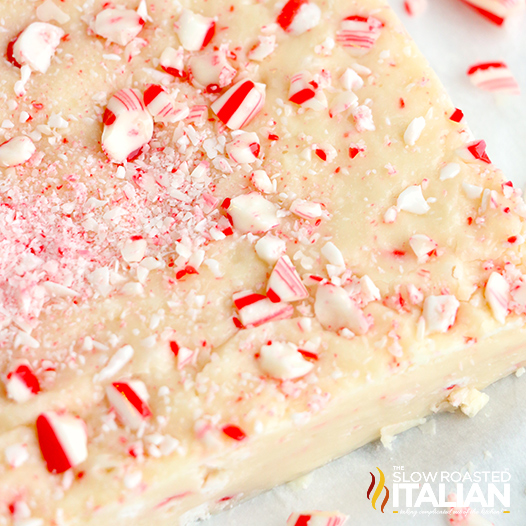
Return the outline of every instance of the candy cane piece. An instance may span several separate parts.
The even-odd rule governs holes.
[[[229,89],[211,105],[212,110],[223,123],[229,128],[233,130],[240,129],[251,121],[259,112],[263,106],[265,101],[265,84],[255,83],[248,79],[244,79],[235,84]]]
[[[304,108],[308,108],[317,111],[325,110],[328,107],[327,98],[317,82],[313,80],[313,76],[308,71],[301,71],[293,76],[291,79],[288,96],[289,101],[299,105]]]
[[[317,5],[306,0],[289,0],[285,5],[276,20],[282,29],[294,35],[298,35],[302,34],[318,25],[321,18],[321,10]]]
[[[142,147],[151,140],[153,133],[153,121],[152,117],[143,104],[143,96],[138,90],[127,88],[119,91],[110,99],[103,117],[104,129],[102,137],[102,149],[113,162],[121,163],[131,159],[139,153]]]
[[[195,87],[204,89],[209,93],[214,93],[218,92],[223,88],[231,84],[237,73],[236,69],[231,66],[226,58],[227,52],[225,48],[221,47],[219,49],[210,52],[192,56],[188,62],[188,75],[191,82]]]
[[[471,66],[467,73],[469,78],[473,85],[483,90],[498,93],[504,93],[516,95],[520,95],[520,88],[517,81],[507,66],[501,62],[494,62],[492,63],[481,63]]]
[[[267,36],[258,36],[258,43],[251,48],[248,53],[248,58],[251,60],[258,61],[258,62],[262,61],[271,54],[272,54],[276,47],[276,39],[275,35],[271,35]]]
[[[404,8],[408,15],[413,16],[417,16],[423,13],[427,9],[428,5],[428,0],[404,0]]]
[[[469,6],[481,15],[490,21],[499,26],[503,24],[507,18],[518,12],[524,8],[524,0],[460,0],[464,3]]]
[[[460,148],[455,151],[456,154],[464,160],[468,162],[479,161],[489,164],[491,164],[491,161],[486,153],[486,144],[484,140],[479,140],[471,142]]]
[[[190,109],[186,104],[176,103],[173,101],[171,96],[159,85],[153,85],[148,86],[144,93],[144,103],[150,114],[154,119],[155,122],[164,122],[173,123],[184,119],[190,115]]]
[[[149,394],[145,385],[141,380],[122,380],[114,382],[106,388],[106,394],[111,405],[122,422],[131,429],[137,429],[141,427],[142,423],[152,415],[151,410],[148,405]]]
[[[238,196],[232,199],[228,208],[228,212],[231,218],[235,229],[244,234],[249,232],[253,234],[264,233],[278,226],[279,222],[277,215],[277,209],[275,205],[256,192],[251,193]]]
[[[287,520],[286,526],[342,526],[347,520],[349,517],[338,512],[312,511],[310,512],[292,513]]]
[[[257,160],[260,152],[260,144],[258,135],[253,132],[244,132],[239,135],[231,142],[226,145],[226,150],[229,157],[235,162],[239,164],[249,164]]]
[[[440,295],[436,296],[432,295],[426,298],[424,302],[423,312],[423,316],[427,333],[445,333],[454,325],[458,309],[460,304],[456,297],[452,295]]]
[[[213,18],[209,18],[185,9],[178,21],[176,27],[176,31],[184,49],[188,51],[197,51],[203,49],[212,39],[215,33],[215,22]]]
[[[25,363],[20,363],[9,372],[7,374],[4,382],[8,398],[18,403],[24,403],[40,392],[40,385],[38,380],[34,373],[28,364],[24,362]]]
[[[510,286],[504,277],[497,272],[492,272],[486,284],[484,295],[493,315],[498,322],[502,324],[505,323],[510,300]]]
[[[107,8],[98,13],[92,26],[92,29],[95,34],[104,38],[111,42],[124,46],[130,43],[140,32],[144,26],[145,22],[136,11],[120,7],[115,8]]]
[[[423,195],[421,185],[412,185],[407,188],[398,196],[397,203],[397,209],[400,211],[406,211],[414,214],[421,215],[427,213],[430,209],[428,204]]]
[[[409,243],[413,251],[417,257],[419,263],[423,263],[427,261],[430,255],[439,245],[429,237],[425,235],[421,234],[415,234],[409,238]]]
[[[287,254],[280,257],[271,273],[267,286],[267,295],[269,299],[275,303],[282,301],[287,302],[297,301],[308,297],[308,292],[294,266]]]
[[[264,295],[254,293],[251,291],[244,291],[233,294],[234,304],[239,314],[240,320],[244,327],[256,327],[268,322],[291,318],[295,309],[287,303],[274,303]]]
[[[36,147],[30,138],[25,136],[17,136],[5,142],[0,145],[0,166],[7,167],[16,166],[24,163],[29,160],[36,151]]]
[[[305,359],[298,350],[297,346],[289,342],[282,342],[276,341],[261,347],[258,362],[259,366],[265,373],[274,378],[282,380],[290,380],[302,377],[312,371],[314,364]]]
[[[50,411],[40,414],[37,419],[36,424],[39,445],[46,464],[47,468],[50,473],[60,474],[82,463],[87,457],[87,429],[83,420],[75,416]]]
[[[184,50],[181,45],[177,50],[171,47],[165,48],[160,57],[159,62],[162,69],[167,73],[177,78],[185,78],[187,75],[184,64]]]
[[[355,15],[345,18],[340,25],[340,29],[336,35],[336,42],[346,49],[354,56],[360,56],[365,54],[370,51],[380,36],[383,23],[379,20],[372,16],[366,17]]]

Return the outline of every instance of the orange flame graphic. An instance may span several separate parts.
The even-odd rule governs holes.
[[[374,492],[372,498],[372,506],[376,511],[376,503],[381,494],[382,490],[385,489],[385,496],[383,501],[381,505],[381,512],[384,513],[384,509],[389,499],[389,490],[385,484],[385,477],[383,472],[377,467],[377,469],[380,475],[379,479],[378,486]],[[370,473],[372,480],[367,492],[367,497],[370,501],[371,499],[370,495],[376,483],[376,479],[373,473]]]

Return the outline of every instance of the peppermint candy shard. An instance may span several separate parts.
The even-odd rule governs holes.
[[[82,463],[87,457],[87,429],[83,420],[78,417],[67,414],[61,414],[54,412],[44,412],[37,417],[36,426],[39,445],[46,464],[47,468],[50,473],[59,474]]]
[[[127,88],[119,91],[113,95],[109,101],[103,117],[104,129],[102,136],[102,149],[111,160],[117,163],[122,163],[136,157],[144,146],[151,140],[153,133],[153,118],[143,104],[143,95],[136,89]]]
[[[165,48],[160,57],[159,62],[162,69],[167,73],[177,78],[184,78],[188,75],[185,71],[184,60],[184,50],[181,46],[177,50],[170,47]]]
[[[243,291],[234,294],[233,299],[243,327],[256,327],[268,322],[291,318],[295,309],[287,303],[274,303],[265,295],[253,293],[252,291]]]
[[[190,110],[188,106],[184,104],[176,104],[165,90],[160,85],[152,84],[144,91],[144,103],[148,111],[153,118],[155,122],[173,123],[184,119],[189,116]]]
[[[486,153],[486,144],[484,140],[477,140],[479,141],[474,141],[467,144],[463,147],[456,150],[456,154],[464,160],[468,162],[479,161],[489,164],[491,164],[491,161]]]
[[[314,367],[313,363],[305,359],[303,355],[298,350],[297,346],[291,343],[278,341],[262,346],[260,350],[258,362],[261,369],[271,377],[281,380],[290,380],[302,377],[309,373]]]
[[[244,132],[239,135],[230,143],[226,144],[226,150],[229,157],[235,162],[239,164],[249,164],[254,162],[258,159],[260,151],[260,144],[258,135],[253,132]]]
[[[432,295],[426,298],[424,302],[423,315],[427,333],[446,333],[454,324],[456,319],[456,315],[460,304],[456,297],[452,295],[440,295],[436,296]]]
[[[376,42],[380,35],[384,24],[379,20],[372,16],[366,17],[354,15],[346,18],[340,23],[340,29],[336,35],[336,42],[342,46],[354,56],[361,56],[370,51]]]
[[[9,398],[18,403],[24,403],[40,392],[40,385],[38,380],[29,365],[25,363],[20,363],[17,367],[6,374],[5,385],[8,398]]]
[[[280,257],[271,273],[267,286],[267,296],[273,303],[297,301],[307,298],[309,294],[298,273],[295,267],[288,256],[285,255]]]
[[[508,17],[521,10],[523,3],[521,0],[460,0],[464,3],[469,6],[485,18],[500,27]]]
[[[211,105],[212,110],[223,123],[229,128],[235,130],[242,128],[252,120],[259,112],[263,106],[265,101],[265,84],[256,83],[246,79],[238,82],[231,87]]]
[[[95,34],[112,42],[124,46],[130,43],[140,32],[144,26],[145,22],[136,11],[119,7],[115,8],[107,8],[98,13],[91,28]]]
[[[319,22],[321,18],[321,10],[317,5],[306,0],[289,0],[284,6],[278,16],[276,21],[284,31],[297,35],[302,34],[316,26]]]
[[[23,136],[17,136],[1,144],[0,145],[0,166],[7,167],[17,166],[26,162],[32,157],[36,150],[36,148],[33,142],[29,137]]]
[[[26,65],[33,71],[44,73],[48,70],[51,60],[65,33],[63,29],[52,24],[41,22],[34,22],[25,28],[8,48],[8,57],[13,56],[11,62],[19,67]]]
[[[504,324],[508,313],[510,298],[510,286],[504,277],[497,272],[492,272],[486,284],[484,294],[487,302],[495,319],[500,323]]]
[[[215,33],[216,24],[213,18],[209,18],[185,9],[182,14],[177,24],[176,31],[184,49],[188,51],[197,51],[203,49],[212,39]]]
[[[145,384],[139,380],[122,380],[114,382],[106,388],[106,393],[111,405],[123,423],[131,429],[139,429],[144,421],[149,418],[152,414],[151,410],[148,405],[149,396]]]
[[[287,520],[286,526],[343,526],[349,517],[338,512],[312,511],[310,512],[292,513]]]
[[[491,62],[487,63],[481,63],[474,65],[468,70],[467,74],[472,84],[477,87],[483,90],[495,93],[504,93],[514,95],[520,95],[520,88],[518,83],[506,64],[499,62]]]
[[[234,228],[243,234],[248,233],[256,234],[260,233],[264,233],[278,226],[279,222],[277,215],[277,209],[275,205],[256,192],[251,193],[238,196],[231,199],[228,208],[228,213],[231,217]]]
[[[459,123],[463,120],[464,116],[463,112],[460,109],[456,108],[449,118],[451,121]]]
[[[224,434],[233,440],[238,441],[243,441],[247,436],[245,432],[239,427],[235,425],[229,424],[223,427],[222,430],[223,434]]]
[[[192,56],[188,62],[188,73],[189,79],[195,87],[203,89],[208,93],[217,93],[223,88],[231,84],[237,73],[236,69],[231,66],[227,59],[227,50],[223,45],[219,49],[206,53]]]
[[[315,111],[320,111],[326,109],[328,105],[327,99],[323,91],[319,86],[318,83],[313,80],[313,76],[308,71],[302,71],[292,76],[288,96],[288,100],[304,108],[311,109]]]

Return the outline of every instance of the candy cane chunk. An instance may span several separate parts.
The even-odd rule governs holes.
[[[25,363],[20,363],[7,374],[4,382],[8,398],[18,403],[23,403],[28,401],[40,392],[40,383],[29,365]]]
[[[414,146],[420,137],[422,132],[425,128],[426,122],[424,117],[418,117],[414,118],[408,126],[404,134],[404,142],[409,146]]]
[[[51,0],[46,0],[36,8],[36,15],[39,20],[43,22],[48,22],[53,20],[60,24],[66,23],[70,20],[70,16],[63,11]]]
[[[4,451],[7,464],[12,468],[16,469],[25,463],[29,458],[29,454],[28,450],[27,445],[23,444],[13,444],[13,445],[6,447]]]
[[[242,128],[252,120],[259,112],[263,106],[265,101],[265,85],[246,79],[235,84],[229,89],[211,105],[212,110],[223,123],[230,129],[235,130]]]
[[[188,51],[197,51],[203,49],[212,39],[215,33],[215,22],[213,18],[209,18],[185,9],[177,22],[176,29],[177,34],[184,49]]]
[[[129,263],[136,262],[140,262],[144,257],[146,252],[147,246],[147,241],[139,236],[133,236],[125,242],[121,250],[121,254],[124,260]]]
[[[460,408],[460,410],[470,418],[472,418],[482,410],[489,401],[489,396],[486,394],[481,392],[474,388],[466,387],[457,387],[452,390],[447,399],[450,405],[456,408]],[[475,526],[484,526],[485,523],[474,523],[471,521],[467,524],[472,524]],[[493,526],[492,523],[487,522],[487,526]]]
[[[293,513],[287,519],[286,526],[343,526],[349,517],[338,512],[314,511],[309,511],[311,512]]]
[[[423,13],[427,9],[428,5],[427,0],[404,0],[404,8],[408,15],[413,16],[417,16]]]
[[[287,302],[297,301],[308,297],[308,292],[289,257],[285,255],[280,257],[271,273],[267,286],[267,295],[269,299],[275,303],[282,301]]]
[[[247,54],[249,59],[260,62],[272,54],[276,47],[276,39],[275,35],[270,35],[266,36],[258,36],[258,43],[251,48]]]
[[[413,251],[417,257],[419,263],[423,263],[428,260],[432,252],[436,250],[439,245],[429,237],[425,235],[421,234],[417,234],[410,237],[409,243]]]
[[[336,149],[331,144],[327,143],[323,143],[319,144],[314,144],[312,147],[315,153],[319,159],[325,162],[332,163],[336,158],[338,153]]]
[[[218,92],[223,88],[231,84],[237,73],[236,69],[231,66],[227,59],[226,49],[222,47],[217,50],[193,56],[188,60],[188,75],[191,82],[194,86],[205,90],[209,93],[214,93]]]
[[[96,17],[92,25],[92,29],[95,34],[112,42],[124,46],[130,43],[141,31],[145,22],[136,11],[120,7],[103,9]]]
[[[121,163],[134,158],[151,139],[153,134],[153,118],[143,104],[142,94],[137,89],[122,89],[112,96],[109,101],[103,117],[104,129],[102,137],[102,147],[107,156],[116,163]]]
[[[239,314],[241,322],[244,327],[256,327],[268,322],[291,318],[294,312],[294,308],[290,305],[286,303],[274,303],[264,295],[254,293],[251,291],[244,291],[234,294],[233,298],[235,306]]]
[[[358,105],[358,97],[351,91],[344,91],[336,96],[333,100],[330,108],[329,115],[332,117],[348,110],[349,109],[355,109]]]
[[[290,380],[302,377],[309,373],[314,367],[313,363],[306,360],[298,350],[297,346],[288,342],[272,342],[272,343],[262,346],[260,350],[259,365],[264,372],[273,378],[284,380]]]
[[[320,218],[323,214],[323,210],[320,203],[317,203],[305,200],[300,199],[296,199],[290,204],[289,210],[294,214],[304,219],[311,220]]]
[[[469,143],[462,147],[457,149],[455,153],[461,158],[467,162],[480,161],[485,162],[483,163],[491,164],[491,161],[486,153],[486,144],[484,140],[477,140]]]
[[[299,35],[304,33],[317,26],[321,18],[321,10],[317,5],[306,0],[289,0],[285,5],[279,14],[276,21],[280,25],[282,29],[294,35]]]
[[[155,122],[172,123],[182,120],[189,116],[190,110],[186,104],[177,104],[168,93],[159,85],[154,85],[149,86],[145,91],[143,97],[145,106]]]
[[[258,240],[255,245],[255,249],[258,256],[263,260],[270,264],[275,264],[278,260],[286,251],[286,242],[283,240],[271,234],[267,234]]]
[[[278,226],[277,209],[275,205],[256,192],[242,195],[231,199],[228,211],[233,223],[234,228],[243,234],[249,232],[253,234],[264,233]]]
[[[29,137],[23,136],[17,136],[5,142],[0,145],[0,166],[5,167],[17,166],[26,162],[32,157],[36,150],[36,148],[33,142]]]
[[[48,70],[51,60],[65,33],[61,28],[49,23],[41,22],[35,22],[27,26],[17,38],[12,47],[12,56],[16,65],[22,66],[27,65],[33,71],[44,73]]]
[[[184,50],[181,45],[177,50],[170,47],[165,48],[160,57],[159,62],[162,69],[167,73],[177,78],[184,78],[188,75],[185,71],[184,56]]]
[[[250,180],[256,189],[263,193],[269,194],[276,191],[275,185],[268,175],[265,170],[256,170],[250,175]]]
[[[345,18],[340,25],[340,29],[336,35],[336,42],[346,49],[352,56],[362,56],[370,51],[380,36],[383,23],[373,16],[366,17],[355,15]]]
[[[323,327],[328,330],[337,331],[343,329],[348,329],[354,333],[359,334],[364,334],[370,329],[370,322],[363,312],[353,300],[349,296],[346,290],[341,287],[327,283],[319,285],[317,290],[314,309],[316,317]]]
[[[457,176],[460,172],[460,165],[457,163],[448,163],[441,169],[439,177],[441,181],[451,179]]]
[[[226,150],[228,155],[235,163],[242,164],[249,164],[255,162],[258,158],[260,151],[260,144],[258,135],[253,132],[244,132],[236,136],[234,140],[226,145]]]
[[[499,26],[503,24],[507,18],[508,18],[521,10],[524,6],[523,0],[460,0],[462,1],[488,20]]]
[[[397,200],[397,209],[400,211],[405,211],[419,215],[424,214],[430,210],[430,208],[422,193],[422,189],[420,185],[412,185],[403,191],[399,196]]]
[[[424,302],[423,313],[427,333],[445,333],[454,325],[458,309],[460,304],[455,296],[451,295],[432,296],[427,297]]]
[[[497,272],[492,272],[486,284],[484,295],[494,317],[499,323],[504,324],[508,313],[510,298],[510,286],[503,276]]]
[[[375,126],[373,118],[372,111],[368,106],[364,105],[360,105],[352,109],[352,114],[354,121],[356,129],[359,133],[366,131],[375,131]]]
[[[106,388],[106,394],[111,405],[122,422],[131,429],[139,429],[145,420],[149,418],[152,414],[148,404],[149,396],[145,384],[139,380],[121,380],[117,382],[114,382]]]
[[[84,462],[87,457],[87,430],[84,421],[77,417],[72,416],[68,414],[60,414],[51,411],[40,414],[37,419],[36,424],[39,445],[46,464],[47,468],[50,473],[59,474]]]
[[[303,108],[307,108],[316,111],[320,111],[326,109],[328,105],[327,99],[323,91],[310,73],[305,70],[294,75],[291,79],[288,96],[289,101],[299,105]]]
[[[472,84],[480,89],[496,93],[503,93],[515,95],[520,95],[520,88],[517,81],[507,66],[501,62],[495,62],[493,63],[481,63],[474,65],[468,70],[467,74]]]

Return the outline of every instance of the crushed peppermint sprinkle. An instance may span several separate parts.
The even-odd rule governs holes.
[[[279,14],[276,21],[282,29],[294,35],[299,35],[304,33],[315,27],[319,22],[321,18],[321,10],[316,4],[305,0],[288,0]]]
[[[488,63],[480,63],[470,67],[467,74],[472,84],[480,89],[496,93],[505,93],[515,95],[520,95],[520,86],[508,67],[503,62],[490,62]]]
[[[295,345],[289,342],[284,342],[276,341],[261,347],[259,354],[258,363],[261,369],[271,377],[282,380],[289,380],[302,377],[311,372],[314,366],[312,362],[308,361]]]
[[[316,511],[308,511],[310,512],[293,513],[288,517],[286,526],[342,526],[347,522],[348,516],[338,512]]]
[[[501,26],[508,17],[520,11],[523,7],[523,0],[459,0],[461,1],[469,6],[482,16],[496,25]]]
[[[373,16],[365,17],[358,15],[354,15],[346,18],[341,22],[340,29],[336,35],[336,41],[354,56],[362,56],[371,50],[380,36],[383,23]]]

